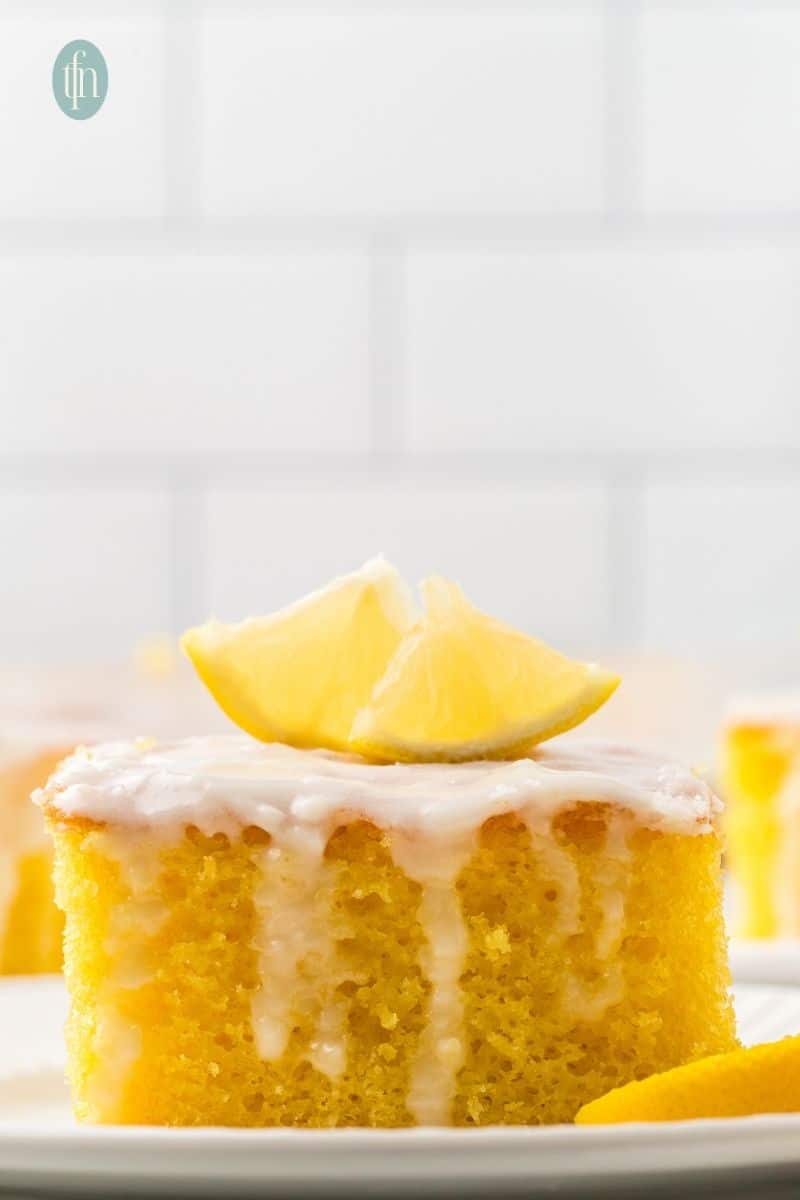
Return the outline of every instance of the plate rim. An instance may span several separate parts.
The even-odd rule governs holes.
[[[550,1187],[559,1182],[576,1187],[683,1179],[732,1172],[792,1170],[792,1178],[800,1178],[800,1113],[743,1117],[602,1126],[491,1126],[479,1128],[421,1127],[398,1129],[310,1129],[262,1128],[54,1125],[30,1115],[0,1119],[0,1181],[18,1186],[44,1186],[64,1193],[82,1184],[88,1189],[158,1185],[175,1196],[186,1188],[218,1190],[222,1184],[268,1196],[282,1187],[321,1194],[349,1189],[360,1197],[367,1187],[380,1185],[409,1193],[412,1185],[436,1185],[442,1192],[468,1194],[471,1185]],[[60,1068],[50,1067],[12,1071],[0,1080],[6,1086],[27,1084],[52,1096],[64,1085]],[[64,989],[60,976],[0,978],[0,993],[32,988],[41,993]],[[739,978],[736,985],[776,993],[795,992],[800,1000],[800,986]],[[6,1102],[6,1112],[12,1111],[13,1098]]]
[[[390,1179],[398,1184],[436,1180],[458,1185],[464,1180],[542,1183],[558,1179],[567,1182],[644,1177],[655,1179],[724,1170],[800,1167],[800,1114],[775,1114],[749,1117],[612,1126],[488,1127],[477,1129],[328,1130],[129,1127],[88,1127],[44,1132],[22,1122],[0,1130],[0,1173],[45,1181],[77,1175],[91,1183],[124,1178],[132,1184],[157,1181],[256,1184],[358,1184]],[[564,1155],[565,1147],[581,1152]]]

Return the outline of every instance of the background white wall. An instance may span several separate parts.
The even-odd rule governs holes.
[[[800,4],[765,0],[595,0],[380,0],[185,2],[0,0],[0,55],[5,79],[0,138],[0,662],[118,658],[144,632],[272,608],[382,549],[413,576],[433,569],[456,574],[477,602],[572,651],[724,656],[733,647],[777,676],[798,664],[800,612]],[[109,63],[109,99],[93,120],[67,121],[50,94],[51,63],[61,46],[79,35],[97,43]]]

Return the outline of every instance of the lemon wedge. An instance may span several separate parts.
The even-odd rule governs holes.
[[[413,761],[455,761],[486,757],[508,757],[524,752],[525,748],[577,725],[601,705],[618,685],[619,678],[593,665],[571,661],[540,642],[501,623],[472,607],[456,584],[435,576],[421,586],[426,609],[423,619],[405,636],[368,702],[355,717],[349,747],[373,759]]]
[[[365,704],[415,616],[410,593],[396,570],[381,557],[275,614],[230,625],[213,620],[187,631],[180,642],[198,673],[223,711],[241,728],[262,741],[279,741],[296,746],[345,750],[355,713]]]
[[[631,1122],[653,1122],[702,1118],[729,1117],[782,1112],[800,1112],[800,1037],[794,1037],[710,1057],[623,1086],[584,1106],[577,1114],[576,1124],[607,1124]]]

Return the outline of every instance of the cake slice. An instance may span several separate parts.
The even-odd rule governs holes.
[[[21,738],[13,738],[8,742],[0,742],[0,974],[33,974],[59,971],[61,964],[61,941],[63,917],[54,904],[52,881],[52,845],[40,813],[30,803],[31,793],[43,784],[70,747],[38,746]]]
[[[591,664],[576,663],[472,608],[454,585],[438,579],[423,588],[426,612],[417,615],[395,570],[379,559],[280,613],[229,627],[211,621],[183,639],[198,672],[226,712],[252,736],[112,743],[77,753],[59,767],[38,799],[54,836],[57,896],[66,915],[65,968],[70,997],[69,1071],[77,1117],[88,1122],[295,1127],[528,1124],[569,1121],[581,1106],[615,1086],[735,1046],[720,892],[719,801],[693,773],[643,753],[613,746],[533,745],[551,733],[572,727],[610,695],[619,680]]]
[[[70,1075],[77,1114],[83,1121],[178,1125],[399,1126],[413,1124],[536,1124],[571,1120],[582,1105],[622,1083],[735,1046],[720,890],[719,804],[704,783],[679,767],[618,747],[546,748],[515,762],[380,766],[342,755],[267,745],[234,735],[159,745],[123,743],[81,752],[60,766],[40,799],[55,838],[57,894],[66,914],[66,969],[72,1004],[69,1026]]]
[[[737,701],[727,713],[721,740],[720,776],[727,803],[726,831],[729,864],[735,887],[736,931],[744,938],[800,937],[800,697],[778,696]]]

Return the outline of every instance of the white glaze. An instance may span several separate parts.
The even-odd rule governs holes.
[[[260,932],[257,946],[262,986],[252,997],[253,1030],[260,1056],[269,1062],[280,1059],[288,1046],[295,1012],[310,1009],[314,1002],[314,983],[300,974],[300,968],[315,965],[315,975],[328,955],[327,927],[315,904],[323,867],[324,842],[298,839],[292,842],[270,845],[261,856],[262,880],[254,898]]]
[[[344,1006],[334,998],[322,1004],[318,1015],[315,1036],[310,1042],[307,1057],[313,1067],[334,1082],[344,1073],[347,1063],[345,1019]]]
[[[526,814],[526,822],[531,836],[532,846],[544,874],[553,883],[553,888],[557,930],[564,938],[578,933],[580,929],[580,881],[576,866],[568,852],[557,840],[552,827],[552,817],[548,814],[529,810]]]
[[[622,1000],[624,995],[624,981],[622,967],[617,955],[623,939],[631,857],[628,842],[631,825],[630,815],[621,811],[613,815],[608,823],[603,854],[598,857],[593,874],[593,882],[598,893],[601,912],[601,921],[594,938],[594,951],[597,964],[602,968],[603,975],[591,987],[571,974],[566,979],[563,1000],[564,1010],[572,1020],[591,1021],[600,1019],[610,1007]]]
[[[416,914],[427,942],[421,961],[422,970],[431,987],[426,1024],[421,1035],[412,1069],[407,1102],[408,1108],[418,1125],[446,1124],[457,1075],[464,1059],[462,1032],[463,1007],[460,980],[468,947],[468,936],[456,884],[459,875],[474,853],[476,839],[474,832],[454,840],[437,838],[426,840],[397,833],[392,842],[392,858],[405,874],[422,885],[422,897]]]
[[[576,804],[605,802],[629,811],[639,824],[666,832],[698,834],[710,832],[722,806],[707,784],[679,765],[629,748],[603,744],[563,743],[540,748],[533,757],[510,762],[478,762],[455,764],[372,765],[354,757],[259,743],[247,737],[234,735],[158,744],[150,742],[112,743],[78,751],[58,767],[46,789],[34,798],[66,815],[126,826],[194,825],[206,833],[233,833],[251,824],[277,836],[314,836],[349,820],[364,818],[387,830],[451,837],[469,833],[491,817],[514,811],[548,818]]]
[[[622,939],[630,858],[628,843],[630,820],[627,814],[616,814],[609,822],[606,834],[604,852],[595,868],[595,882],[601,895],[602,922],[595,941],[596,954],[601,961],[608,961],[618,950]]]

